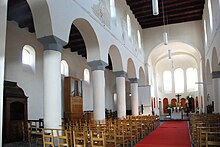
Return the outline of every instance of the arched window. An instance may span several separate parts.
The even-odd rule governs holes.
[[[202,21],[204,22],[203,26],[204,24],[204,36],[205,42],[205,46],[207,46],[207,31],[206,20]]]
[[[174,71],[174,75],[175,87],[175,93],[184,93],[184,73],[183,69],[179,68],[178,68]]]
[[[131,24],[130,17],[127,13],[127,26],[128,36],[131,37]]]
[[[31,56],[30,52],[26,49],[24,48],[22,52],[22,63],[25,64],[30,65]]]
[[[61,63],[61,74],[65,76],[68,76],[69,74],[69,68],[67,62],[64,60],[62,60]]]
[[[22,53],[22,64],[28,65],[32,67],[34,70],[35,66],[35,52],[34,48],[29,45],[25,45],[23,48]]]
[[[115,2],[115,0],[110,0],[110,10],[111,18],[115,18],[116,16]]]
[[[171,71],[164,71],[163,74],[163,78],[164,92],[168,93],[171,92],[172,92],[172,76]]]
[[[141,39],[140,32],[141,31],[137,30],[138,43],[138,47],[141,48],[142,47],[141,44]]]
[[[90,73],[88,69],[86,67],[84,70],[84,81],[88,83],[90,82]]]
[[[198,73],[196,68],[188,68],[186,71],[187,85],[187,92],[198,91],[198,85],[195,84],[196,81],[197,83],[198,79]]]
[[[212,33],[213,30],[213,20],[212,7],[211,0],[208,0],[208,9],[209,15],[210,29]]]

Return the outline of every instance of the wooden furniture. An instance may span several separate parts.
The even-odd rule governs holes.
[[[68,135],[69,134],[67,130],[63,130],[59,129],[58,128],[57,133],[58,147],[70,147]]]
[[[18,86],[16,82],[6,81],[4,81],[4,92],[3,103],[4,107],[3,111],[3,121],[4,119],[3,125],[4,125],[3,129],[4,135],[3,139],[3,143],[9,142],[20,141],[23,139],[23,129],[24,125],[22,125],[22,122],[26,122],[27,120],[27,96],[25,96],[24,91]]]
[[[34,139],[35,142],[38,146],[39,140],[42,140],[42,130],[43,126],[41,126],[43,123],[43,121],[39,120],[28,120],[28,138],[30,146],[32,143],[32,139]]]
[[[54,142],[54,131],[56,130],[52,129],[44,129],[43,127],[42,131],[43,141],[43,147],[48,147],[46,146],[55,147]]]
[[[87,136],[88,136],[86,131],[84,130],[76,130],[74,131],[73,132],[73,137],[74,147],[78,147],[78,146],[82,147],[86,147],[87,141]]]
[[[65,77],[64,82],[64,120],[67,121],[77,121],[82,119],[83,117],[83,105],[82,88],[82,81],[79,80],[79,79],[71,77]]]

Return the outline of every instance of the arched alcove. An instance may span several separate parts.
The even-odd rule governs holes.
[[[137,78],[137,77],[136,74],[137,76],[135,66],[133,61],[130,57],[127,62],[127,68],[128,78]]]
[[[141,86],[142,85],[146,85],[146,79],[144,71],[142,67],[140,67],[139,70],[139,85]]]
[[[218,53],[216,48],[214,47],[212,51],[212,55],[211,64],[212,69],[211,67],[212,71],[212,72],[219,71],[220,71],[220,67],[218,63],[219,63],[218,57]]]
[[[169,99],[165,98],[163,100],[163,113],[168,113],[167,106],[168,108],[168,100]]]

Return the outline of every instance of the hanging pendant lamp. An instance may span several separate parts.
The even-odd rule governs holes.
[[[165,32],[164,31],[163,36],[164,45],[168,45],[168,34],[169,33]]]
[[[159,13],[158,0],[152,0],[152,7],[153,15],[158,15]]]

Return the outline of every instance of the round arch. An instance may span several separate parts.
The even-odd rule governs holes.
[[[45,37],[46,36],[51,36],[49,35],[53,34],[52,24],[51,20],[52,20],[50,13],[49,7],[48,6],[48,2],[45,0],[37,0],[39,1],[33,0],[25,0],[29,5],[33,17],[33,21],[35,29],[35,31],[37,38]],[[40,9],[40,14],[39,12]]]
[[[87,62],[97,60],[101,60],[100,50],[98,40],[95,32],[91,24],[85,19],[81,18],[78,18],[74,20],[72,25],[75,25],[81,34],[84,40],[86,48],[87,58]]]
[[[113,69],[113,71],[121,71],[125,68],[123,68],[122,58],[118,48],[114,45],[111,45],[109,49],[109,54],[111,58]]]

